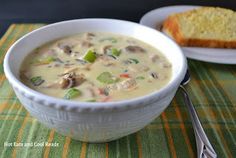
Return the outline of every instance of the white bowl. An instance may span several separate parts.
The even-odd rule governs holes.
[[[50,128],[54,128],[57,132],[75,139],[88,142],[104,142],[113,140],[135,132],[141,129],[161,114],[170,103],[174,96],[186,72],[186,60],[180,48],[171,40],[156,30],[134,23],[126,21],[109,19],[79,19],[51,24],[31,32],[21,38],[13,44],[6,54],[4,61],[4,69],[6,76],[23,106],[27,109],[30,114],[36,118],[43,124]],[[162,52],[169,60],[172,64],[172,74],[171,81],[161,89],[153,93],[137,98],[115,102],[97,103],[91,103],[65,100],[45,95],[29,88],[22,83],[19,78],[19,69],[24,58],[35,48],[47,42],[66,36],[75,34],[81,32],[97,32],[109,32],[116,33],[133,37],[148,43]]]

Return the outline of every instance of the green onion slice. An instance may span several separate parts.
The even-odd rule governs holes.
[[[77,97],[81,95],[81,91],[75,88],[70,88],[66,93],[64,97],[64,99],[72,99]]]
[[[41,85],[44,81],[41,76],[36,76],[34,78],[33,76],[30,80],[31,82],[34,86],[38,86]]]
[[[134,62],[132,63],[138,64],[140,62],[138,60],[133,58],[129,58],[129,61]]]

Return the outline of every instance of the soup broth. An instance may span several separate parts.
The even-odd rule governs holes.
[[[170,63],[164,55],[160,53],[157,49],[139,40],[126,36],[103,32],[86,32],[56,40],[46,44],[32,51],[25,59],[21,67],[20,78],[24,84],[37,91],[54,97],[87,102],[106,102],[123,100],[143,96],[158,90],[167,84],[171,77],[172,68]]]

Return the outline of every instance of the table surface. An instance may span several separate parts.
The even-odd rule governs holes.
[[[62,136],[54,131],[47,128],[32,117],[29,114],[20,103],[16,97],[4,74],[2,65],[4,56],[8,48],[19,38],[26,33],[31,31],[44,25],[45,24],[12,24],[0,41],[0,134],[0,157],[67,157],[106,157],[115,158],[137,157],[141,158],[158,157],[162,158],[171,157],[191,158],[196,157],[196,148],[194,134],[189,115],[180,92],[177,92],[175,97],[168,108],[157,118],[143,129],[136,133],[108,143],[96,144],[91,144],[73,140],[68,137]],[[186,87],[188,91],[202,123],[204,129],[218,155],[219,158],[230,158],[235,157],[236,153],[236,66],[234,65],[223,65],[207,63],[192,60],[188,60],[189,68],[191,75],[191,81]],[[44,146],[27,146],[27,143],[40,143],[51,142],[58,145],[54,147]],[[19,146],[21,142],[24,146]]]

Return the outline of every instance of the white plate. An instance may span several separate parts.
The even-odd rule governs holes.
[[[186,56],[186,57],[197,60],[215,63],[228,64],[236,64],[236,49],[228,49],[210,48],[190,47],[182,47],[183,51]],[[180,6],[171,6],[159,8],[151,11],[147,13],[141,18],[140,23],[141,24],[155,29],[160,30],[161,27],[163,22],[170,14],[190,10],[201,6],[194,6],[182,5]]]

